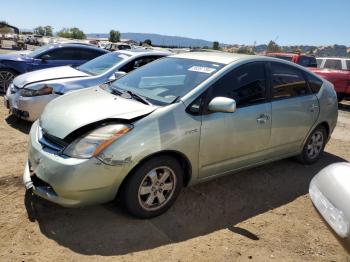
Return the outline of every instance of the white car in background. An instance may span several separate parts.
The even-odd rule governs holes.
[[[10,113],[22,119],[29,121],[34,121],[38,119],[47,103],[59,96],[75,90],[102,84],[109,84],[120,76],[157,59],[170,55],[172,53],[165,51],[141,50],[124,50],[105,54],[75,68],[68,66],[63,66],[40,70],[23,74],[15,78],[8,88],[4,101],[5,105],[10,111]]]

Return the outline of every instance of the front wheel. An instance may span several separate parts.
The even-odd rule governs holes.
[[[181,190],[183,185],[183,171],[179,162],[174,158],[166,156],[159,157],[155,157],[140,165],[127,180],[122,189],[122,196],[124,204],[127,210],[133,215],[140,218],[148,218],[160,215],[170,208],[175,201]]]
[[[324,127],[323,126],[319,126],[311,133],[307,140],[305,144],[302,152],[298,157],[299,162],[303,163],[304,164],[312,164],[318,161],[322,155],[327,141],[327,133]]]

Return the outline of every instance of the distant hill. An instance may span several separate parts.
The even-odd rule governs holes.
[[[186,37],[172,36],[156,34],[148,33],[121,33],[121,39],[130,39],[139,42],[143,41],[147,39],[150,39],[154,45],[174,46],[185,47],[212,47],[213,43],[214,42],[200,39],[195,39]],[[100,33],[93,33],[91,34],[87,34],[87,37],[94,38],[98,37],[99,38],[108,38],[110,34]],[[221,46],[225,46],[222,43]]]

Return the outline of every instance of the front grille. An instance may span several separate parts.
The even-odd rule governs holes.
[[[39,143],[43,146],[43,149],[48,148],[56,152],[63,152],[63,151],[68,144],[64,140],[57,137],[49,134],[44,130],[39,127],[38,128],[38,139]]]

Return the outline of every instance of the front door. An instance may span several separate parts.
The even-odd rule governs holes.
[[[200,168],[200,175],[202,178],[220,174],[251,165],[264,160],[265,156],[264,152],[268,149],[270,141],[271,121],[271,104],[267,98],[266,70],[264,62],[254,62],[239,67],[228,73],[215,83],[210,89],[206,99],[208,104],[213,97],[226,97],[235,99],[237,106],[235,113],[213,113],[204,111],[202,117],[199,160]]]

